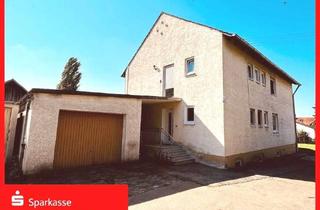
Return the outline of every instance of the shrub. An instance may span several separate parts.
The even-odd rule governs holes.
[[[298,139],[297,140],[298,143],[313,143],[312,139],[310,138],[308,133],[304,131],[300,130],[302,131],[298,131],[297,136]]]

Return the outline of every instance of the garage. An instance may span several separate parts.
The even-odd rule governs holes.
[[[117,164],[139,160],[140,150],[140,142],[141,120],[142,101],[150,103],[167,101],[165,97],[116,94],[96,92],[76,91],[45,89],[32,89],[21,102],[20,107],[21,113],[24,117],[22,128],[21,138],[16,142],[22,142],[17,147],[20,151],[21,169],[24,174],[31,174],[54,169],[59,169],[81,167],[85,167],[89,165],[104,164]]]
[[[111,114],[92,112],[68,111],[60,110],[59,114],[57,132],[57,136],[54,155],[53,168],[69,168],[76,167],[99,164],[108,164],[121,162],[122,141],[123,129],[123,115],[117,114]]]

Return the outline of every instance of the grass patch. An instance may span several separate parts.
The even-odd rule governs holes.
[[[310,144],[302,143],[298,143],[298,148],[301,149],[308,149],[314,151],[315,151],[315,144]]]

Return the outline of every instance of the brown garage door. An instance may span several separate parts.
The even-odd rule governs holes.
[[[83,112],[69,111],[60,111],[58,125],[54,159],[54,168],[65,168],[74,167],[97,164],[121,162],[123,116],[121,115]]]

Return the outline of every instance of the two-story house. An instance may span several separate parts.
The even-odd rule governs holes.
[[[142,111],[141,129],[142,135],[150,129],[163,128],[178,142],[190,149],[201,160],[228,167],[242,164],[252,160],[260,160],[296,152],[294,106],[292,84],[301,85],[249,44],[238,35],[229,33],[168,14],[162,12],[126,68],[122,75],[125,79],[125,90],[127,94],[162,96],[179,98],[183,101],[170,104],[143,104]],[[144,144],[151,138],[146,138]]]
[[[236,167],[251,161],[257,161],[296,152],[294,105],[292,85],[301,85],[236,34],[232,34],[170,15],[162,12],[121,76],[125,78],[125,94],[120,94],[42,89],[32,89],[21,101],[19,114],[24,117],[22,131],[18,138],[16,150],[24,173],[34,173],[42,170],[85,166],[95,164],[117,163],[137,160],[141,158],[151,158],[153,154],[177,164],[189,162],[195,160],[220,167]]]

